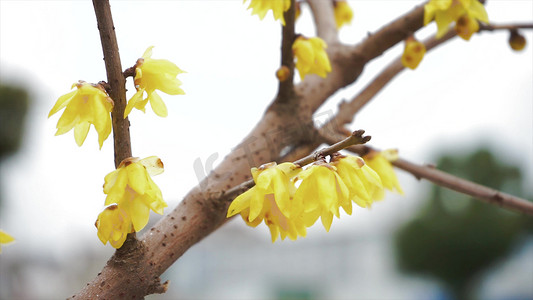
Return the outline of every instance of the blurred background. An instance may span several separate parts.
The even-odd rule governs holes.
[[[267,227],[249,228],[238,217],[193,247],[161,277],[171,281],[167,294],[148,297],[154,299],[533,299],[533,227],[531,218],[494,208],[457,193],[438,188],[398,170],[405,196],[391,194],[370,209],[354,209],[353,215],[335,219],[329,234],[316,224],[304,239],[271,243]],[[97,274],[115,249],[98,241],[94,221],[103,207],[102,178],[113,169],[113,152],[111,139],[98,151],[97,136],[92,128],[82,148],[76,146],[71,133],[54,137],[58,114],[46,119],[49,111],[58,97],[70,91],[70,85],[80,79],[90,82],[105,80],[103,57],[91,1],[0,1],[0,228],[14,236],[17,242],[3,247],[0,257],[0,299],[63,299],[75,293]],[[275,95],[278,86],[274,74],[279,65],[280,27],[269,12],[262,22],[239,1],[110,1],[124,69],[134,64],[148,46],[155,45],[153,57],[169,59],[188,73],[179,75],[186,96],[162,95],[170,114],[163,120],[147,109],[146,116],[137,110],[130,115],[133,154],[140,157],[157,155],[165,162],[165,173],[154,178],[171,209],[247,134]],[[528,44],[522,52],[512,52],[507,43],[508,31],[477,34],[468,42],[457,39],[427,54],[416,71],[405,70],[356,116],[352,129],[364,128],[377,148],[398,148],[402,157],[418,163],[431,163],[454,174],[532,200],[533,189],[533,33],[524,31]],[[354,44],[422,1],[348,1],[355,13],[352,24],[340,30],[341,41]],[[367,66],[356,83],[340,91],[317,112],[315,119],[318,124],[333,116],[341,99],[350,99],[385,66],[403,52],[403,45],[398,45]],[[533,22],[533,1],[487,1],[488,18],[495,23]],[[315,35],[308,7],[304,5],[296,30],[311,37]],[[434,23],[416,34],[420,40],[437,31]],[[128,85],[130,98],[134,89],[130,78]],[[150,223],[155,223],[160,216],[152,214]]]

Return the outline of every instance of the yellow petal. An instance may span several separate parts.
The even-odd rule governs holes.
[[[473,18],[481,21],[488,24],[489,22],[488,15],[486,11],[485,6],[482,4],[477,0],[473,0],[470,4],[469,8],[467,9],[469,16]]]
[[[6,232],[2,230],[0,230],[0,244],[7,244],[12,242],[15,241],[14,237],[13,237]]]
[[[136,200],[138,201],[133,200],[131,204],[130,211],[131,220],[135,231],[137,232],[141,230],[145,227],[148,222],[149,218],[150,208],[147,206],[141,201]]]
[[[136,107],[136,104],[142,101],[142,97],[145,90],[143,89],[139,89],[132,97],[128,102],[125,109],[124,114],[124,118],[126,118],[131,112],[134,107]]]
[[[146,59],[151,58],[152,54],[152,50],[154,47],[155,46],[151,46],[149,47],[145,50],[145,51],[142,56],[142,58]]]
[[[337,1],[335,2],[334,3],[334,12],[337,29],[341,28],[344,24],[350,24],[353,17],[353,12],[351,8],[346,1]]]
[[[118,169],[109,173],[105,176],[104,181],[105,181],[103,186],[104,194],[108,194],[110,191],[110,190],[114,185],[117,179],[119,172],[119,170]]]
[[[279,228],[275,225],[271,224],[273,225],[268,225],[268,226],[270,230],[272,243],[274,243],[277,239],[280,234]]]
[[[113,184],[109,186],[107,195],[105,205],[109,205],[111,204],[120,202],[124,195],[128,181],[127,171],[123,168],[121,168],[117,170],[118,172],[116,178]],[[106,186],[104,186],[104,191],[106,190]]]
[[[160,158],[156,156],[151,156],[140,160],[139,163],[143,165],[146,169],[148,173],[152,176],[158,175],[164,172],[164,165]]]
[[[323,225],[327,232],[330,230],[333,218],[333,214],[331,212],[327,211],[323,211],[321,215],[321,220]]]
[[[148,95],[152,109],[158,116],[163,117],[167,117],[168,113],[166,106],[159,95],[158,95],[155,91]]]
[[[415,70],[425,55],[426,49],[424,44],[413,38],[408,38],[405,43],[404,51],[401,60],[403,66]]]
[[[49,113],[48,118],[63,108],[68,105],[68,104],[73,98],[77,91],[75,90],[59,97],[52,109],[51,109]]]
[[[79,120],[79,116],[78,116],[74,114],[68,113],[65,111],[62,115],[58,121],[57,126],[56,125],[57,130],[55,134],[56,136],[64,134],[72,129],[77,124]]]
[[[74,132],[75,140],[78,146],[81,146],[85,140],[87,136],[90,126],[91,125],[87,122],[82,122],[75,125],[74,130]]]
[[[144,194],[148,186],[147,179],[148,174],[144,166],[138,163],[132,163],[125,168],[127,172],[128,180],[128,185],[139,194],[142,195]]]
[[[163,76],[163,74],[171,78],[175,78],[177,74],[184,73],[184,71],[180,69],[177,65],[168,60],[164,59],[150,59],[146,60],[142,66],[143,71],[151,73],[152,76]]]
[[[305,213],[302,217],[305,226],[309,227],[313,225],[317,221],[320,216],[321,211],[318,209],[311,211]]]
[[[252,227],[256,227],[263,221],[263,217],[259,217],[254,220],[255,221],[250,222],[249,219],[249,208],[247,208],[241,211],[241,216],[242,218],[248,226]]]
[[[264,192],[259,191],[256,187],[253,187],[249,190],[253,192],[251,192],[250,211],[249,220],[251,223],[254,219],[258,217],[263,207],[264,199],[265,196]]]

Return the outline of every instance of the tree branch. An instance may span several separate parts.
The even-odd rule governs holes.
[[[533,24],[529,23],[517,24],[500,24],[502,25],[494,24],[482,24],[481,22],[479,30],[480,32],[485,31],[506,30],[527,29],[533,29]]]
[[[434,167],[417,165],[406,160],[400,158],[392,163],[395,166],[414,175],[419,180],[422,178],[432,182],[437,185],[465,194],[469,195],[478,200],[507,209],[530,215],[533,215],[533,202],[508,194],[496,190],[455,176],[439,170]],[[367,146],[359,145],[347,147],[347,150],[362,156],[371,151],[379,151]],[[343,134],[331,135],[322,136],[323,140],[329,143],[333,142],[337,139],[342,137]]]
[[[424,11],[423,6],[417,6],[412,10],[383,27],[356,46],[349,46],[338,43],[328,43],[328,53],[332,66],[332,72],[324,79],[317,76],[306,76],[306,79],[296,87],[296,94],[305,96],[306,101],[301,103],[299,109],[301,115],[305,115],[309,121],[313,113],[332,95],[341,88],[354,82],[361,73],[366,63],[379,56],[385,51],[403,40],[408,36],[419,29],[423,26],[423,15]],[[314,0],[309,3],[316,3],[317,7],[328,1]]]
[[[112,119],[114,143],[114,157],[115,167],[119,166],[120,162],[124,159],[132,156],[129,128],[129,120],[123,118],[124,111],[127,103],[126,99],[125,80],[122,69],[114,27],[109,2],[108,0],[93,0],[93,4],[96,16],[103,52],[108,82],[110,89],[108,92],[114,103],[114,107],[112,113]]]
[[[279,157],[282,149],[296,141],[308,132],[312,113],[327,99],[340,88],[352,82],[359,76],[366,61],[354,47],[336,44],[327,49],[334,66],[331,74],[325,79],[321,79],[317,76],[309,76],[296,89],[297,96],[301,97],[307,101],[299,101],[297,110],[268,110],[259,122],[243,140],[207,177],[188,193],[175,209],[164,217],[148,232],[142,236],[142,241],[127,241],[121,249],[131,249],[127,254],[131,259],[118,259],[114,255],[97,277],[72,298],[93,299],[98,296],[109,299],[120,298],[140,299],[145,295],[164,290],[164,285],[160,284],[159,275],[169,267],[190,247],[224,224],[228,202],[218,202],[216,196],[231,188],[231,183],[250,179],[249,168],[270,161],[276,161]],[[422,15],[415,11],[416,23],[422,25]],[[361,44],[379,42],[376,38],[366,41]],[[412,27],[409,23],[401,22],[395,25]],[[106,26],[108,32],[112,32],[112,21],[110,26]],[[100,1],[94,0],[95,7]],[[121,131],[119,126],[115,132]],[[383,46],[375,48],[383,49]]]
[[[361,53],[365,58],[368,61],[381,55],[385,51],[400,42],[419,29],[423,27],[424,5],[417,5],[414,9],[378,30],[375,34],[369,34],[368,38],[357,46],[355,51]]]
[[[250,179],[249,169],[266,162],[278,160],[282,149],[302,141],[302,135],[309,139],[312,135],[308,132],[316,130],[310,125],[312,113],[339,89],[354,82],[362,71],[365,64],[402,40],[422,26],[423,7],[419,6],[381,29],[356,46],[349,46],[338,43],[329,44],[328,51],[333,70],[325,79],[311,75],[295,88],[296,95],[306,101],[299,101],[294,109],[268,109],[260,121],[243,140],[207,177],[188,193],[176,208],[160,220],[156,225],[143,235],[141,241],[128,248],[132,250],[127,253],[132,260],[118,260],[112,257],[100,274],[82,291],[75,297],[93,299],[98,295],[105,298],[141,298],[145,295],[164,290],[166,286],[159,283],[159,276],[193,245],[218,228],[226,221],[227,201],[221,201],[220,196],[229,190],[235,183]],[[320,0],[309,0],[319,5]],[[331,33],[321,33],[327,37]]]
[[[316,27],[316,35],[324,40],[328,45],[340,42],[338,41],[338,33],[335,22],[332,1],[316,0],[307,0],[307,2],[310,6]]]
[[[355,115],[359,110],[371,100],[398,74],[405,69],[401,61],[401,56],[399,56],[384,69],[360,92],[349,102],[340,102],[339,107],[338,114],[323,126],[329,130],[338,131],[344,125],[352,122]],[[448,41],[457,35],[454,31],[450,30],[444,36],[437,40],[434,35],[423,42],[426,48],[426,53]]]
[[[393,61],[384,69],[362,90],[348,102],[341,102],[336,116],[332,118],[324,125],[322,130],[326,130],[326,133],[331,133],[337,131],[341,131],[343,126],[352,122],[355,115],[365,105],[371,100],[397,75],[406,68],[401,64],[401,55]],[[457,36],[454,30],[450,29],[444,36],[437,40],[434,35],[423,42],[426,48],[426,55],[432,50]],[[533,28],[533,24],[526,24],[494,25],[482,25],[480,30],[487,30],[491,31],[500,30],[510,30],[520,28]],[[313,149],[319,146],[317,144]]]
[[[275,103],[283,103],[295,98],[294,89],[294,61],[292,48],[295,38],[295,0],[291,0],[291,4],[288,11],[284,13],[285,26],[282,26],[281,60],[281,68],[286,67],[289,71],[289,76],[283,80],[279,80],[278,92]]]
[[[363,136],[365,130],[358,130],[353,132],[346,138],[330,146],[308,155],[302,158],[295,160],[293,163],[297,165],[304,166],[317,160],[321,156],[327,156],[346,148],[355,145],[364,144],[368,142],[371,138],[370,136]],[[254,180],[249,180],[238,185],[230,189],[220,196],[223,201],[231,201],[240,194],[244,192],[254,186],[255,184]]]
[[[403,159],[399,159],[391,163],[395,166],[412,174],[418,179],[423,178],[437,185],[448,188],[455,191],[469,195],[479,200],[511,210],[533,216],[533,202],[508,194],[496,190],[452,175],[429,166],[424,166],[415,164]]]

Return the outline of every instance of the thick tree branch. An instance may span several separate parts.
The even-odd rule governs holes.
[[[317,36],[321,38],[329,45],[339,42],[338,37],[338,33],[334,17],[333,5],[332,1],[316,0],[307,0],[307,2],[310,6],[316,27],[316,32]]]
[[[110,89],[108,92],[114,103],[114,107],[112,113],[112,119],[114,143],[114,156],[115,168],[119,165],[122,160],[132,156],[129,128],[129,120],[123,118],[124,111],[126,106],[126,100],[125,79],[123,75],[114,26],[111,13],[109,2],[108,0],[93,0],[93,4],[96,16],[103,52],[108,82]]]
[[[237,182],[250,179],[249,169],[266,162],[278,160],[282,149],[309,134],[312,113],[327,99],[340,88],[354,81],[359,75],[366,61],[353,47],[336,44],[328,48],[330,57],[334,64],[332,73],[325,80],[315,76],[307,76],[305,81],[297,87],[297,95],[306,101],[300,101],[295,109],[273,110],[269,109],[257,125],[229,155],[196,187],[190,191],[175,209],[163,218],[143,236],[141,242],[130,241],[133,245],[120,248],[132,249],[128,253],[132,260],[118,260],[111,258],[100,274],[79,293],[72,298],[81,299],[93,299],[99,296],[107,299],[120,297],[138,299],[148,294],[163,290],[159,281],[159,275],[169,267],[189,248],[215,230],[224,223],[228,202],[219,202],[216,196],[229,189]],[[408,26],[408,32],[413,27],[408,23],[399,23],[395,26]],[[379,42],[376,38],[362,43]],[[416,23],[422,24],[422,14]],[[379,50],[384,47],[374,47]]]
[[[424,5],[418,5],[414,9],[380,29],[376,33],[368,35],[368,38],[357,46],[355,51],[361,53],[365,58],[368,61],[381,55],[382,53],[403,40],[407,37],[415,32],[423,26]]]
[[[339,89],[354,82],[362,71],[365,64],[402,40],[422,26],[423,8],[418,7],[384,27],[356,46],[348,46],[337,43],[328,44],[328,54],[332,63],[333,70],[326,79],[311,75],[295,88],[297,96],[304,100],[280,109],[269,109],[258,123],[236,148],[197,186],[189,192],[175,209],[159,221],[156,225],[143,235],[140,242],[131,241],[129,256],[134,259],[118,261],[112,258],[101,272],[76,298],[93,299],[99,296],[105,298],[141,298],[145,295],[164,290],[165,286],[159,283],[159,276],[193,245],[224,224],[228,201],[221,201],[220,195],[224,195],[234,184],[250,179],[249,169],[266,162],[278,160],[283,148],[302,142],[302,135],[309,141],[313,130],[311,117],[318,107]],[[318,4],[321,0],[309,0]],[[322,33],[324,37],[332,33]]]

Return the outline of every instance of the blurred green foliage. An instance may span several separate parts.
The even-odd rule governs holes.
[[[29,104],[29,98],[26,90],[18,87],[4,85],[0,85],[0,160],[17,151],[20,146],[22,138],[25,118]]]
[[[27,113],[29,104],[29,97],[27,91],[23,88],[1,84],[0,85],[0,168],[2,162],[7,156],[16,152],[20,147],[22,139],[26,113]],[[2,204],[2,181],[0,181],[0,208]]]
[[[444,283],[456,299],[473,299],[475,290],[476,280],[497,261],[505,257],[520,240],[524,233],[532,228],[531,218],[484,203],[462,194],[434,185],[429,197],[417,215],[398,230],[395,241],[397,262],[400,269],[407,272],[428,275]],[[485,148],[466,156],[443,156],[438,162],[439,169],[484,185],[519,196],[521,195],[521,172],[517,166],[509,166],[501,162]]]

